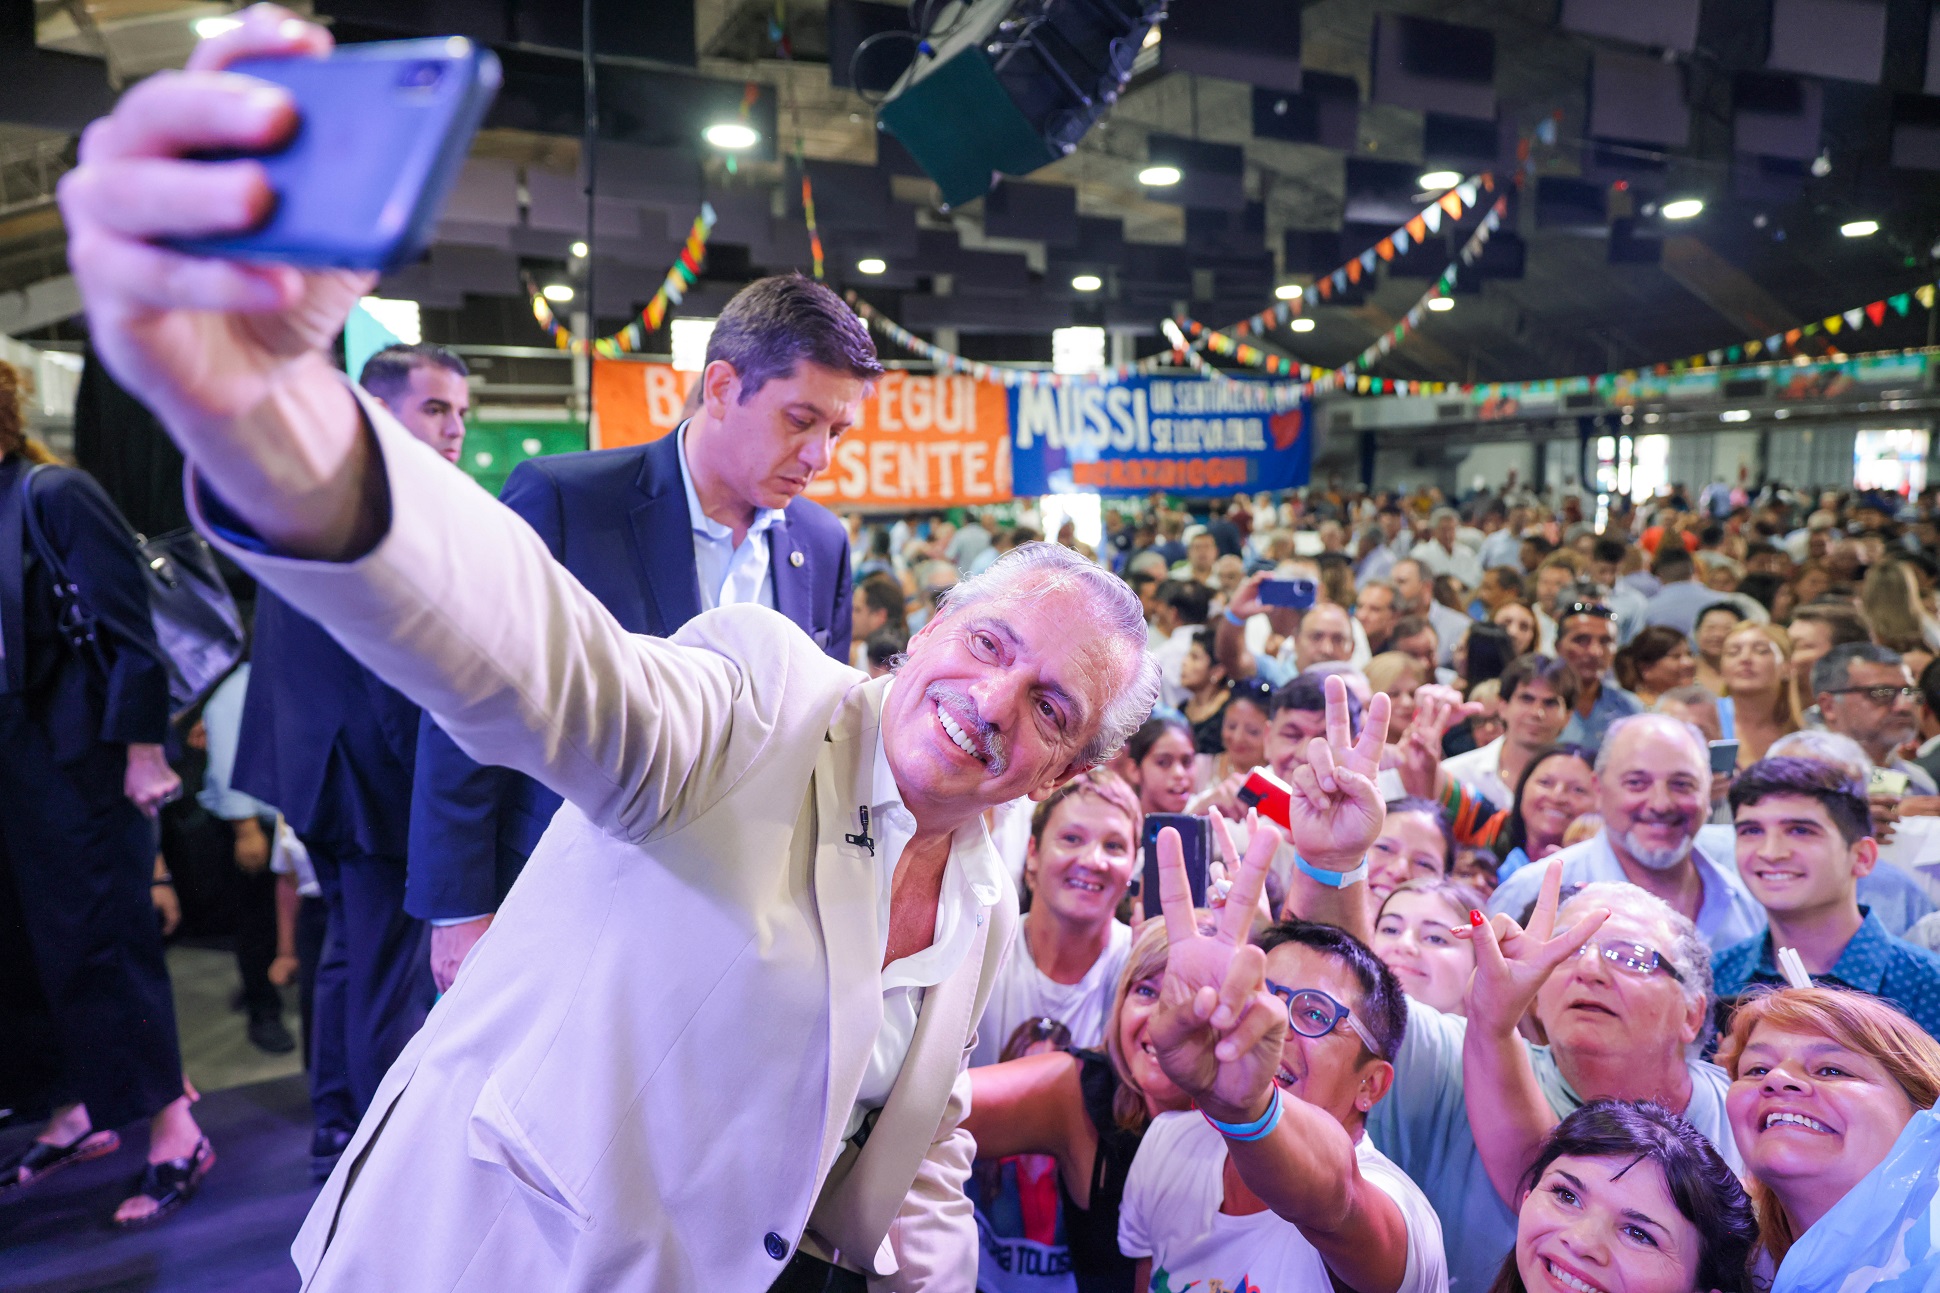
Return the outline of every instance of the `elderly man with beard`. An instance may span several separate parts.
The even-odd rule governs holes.
[[[1604,825],[1595,836],[1552,855],[1550,861],[1561,864],[1564,885],[1617,881],[1643,887],[1693,923],[1713,951],[1729,947],[1764,930],[1764,912],[1744,887],[1729,841],[1714,855],[1697,837],[1711,810],[1708,744],[1694,727],[1665,715],[1647,714],[1620,719],[1612,725],[1596,760],[1598,807]],[[1519,917],[1537,897],[1545,869],[1529,866],[1509,877],[1491,897],[1488,911]]]
[[[670,640],[631,635],[555,560],[531,528],[419,443],[332,367],[329,346],[372,276],[188,257],[167,241],[249,227],[274,200],[260,165],[210,156],[271,150],[298,126],[284,90],[218,70],[243,57],[322,57],[328,32],[262,5],[193,53],[189,71],[152,76],[91,127],[59,195],[94,344],[114,375],[155,412],[188,461],[192,514],[231,556],[439,722],[468,755],[530,774],[565,800],[492,925],[385,1081],[293,1246],[305,1290],[522,1289],[962,1289],[978,1243],[962,1187],[971,1156],[963,1057],[1016,921],[1016,898],[984,825],[984,811],[1023,796],[1039,799],[1109,755],[1149,712],[1159,686],[1137,601],[1122,581],[1055,545],[1025,545],[939,603],[898,672],[870,682],[765,606],[729,606],[699,615]],[[777,412],[823,455],[862,397],[862,384],[832,381]]]

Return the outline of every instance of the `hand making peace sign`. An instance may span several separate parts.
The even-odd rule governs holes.
[[[1475,945],[1476,967],[1468,992],[1466,1010],[1470,1026],[1504,1034],[1514,1029],[1554,970],[1577,955],[1611,915],[1607,909],[1588,911],[1560,933],[1554,932],[1560,897],[1562,864],[1554,861],[1546,866],[1538,900],[1526,929],[1505,913],[1470,927],[1454,931],[1457,938],[1467,938]]]
[[[1324,680],[1326,736],[1310,742],[1305,763],[1295,768],[1290,777],[1291,798],[1288,827],[1292,842],[1302,858],[1317,868],[1347,872],[1357,867],[1383,827],[1386,809],[1376,785],[1390,714],[1391,699],[1384,693],[1375,694],[1367,708],[1359,741],[1352,737],[1345,680],[1336,674]]]

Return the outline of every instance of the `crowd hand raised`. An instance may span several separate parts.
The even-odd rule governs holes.
[[[1557,968],[1576,956],[1610,917],[1606,909],[1589,910],[1561,932],[1554,931],[1562,881],[1562,863],[1547,864],[1538,900],[1526,929],[1505,913],[1488,920],[1473,912],[1471,926],[1453,931],[1456,937],[1469,939],[1475,945],[1476,968],[1467,993],[1466,1011],[1471,1027],[1508,1036],[1528,1011],[1544,983]]]
[[[298,122],[286,90],[220,69],[247,57],[326,57],[333,44],[326,30],[273,5],[258,5],[245,12],[239,27],[199,43],[183,71],[157,72],[125,92],[110,115],[89,125],[79,145],[79,164],[61,179],[58,198],[70,239],[68,257],[86,307],[93,345],[122,384],[136,391],[188,448],[221,448],[196,437],[196,431],[232,428],[274,395],[293,365],[329,366],[327,350],[357,298],[369,290],[375,276],[342,271],[305,272],[292,267],[190,256],[156,244],[158,239],[250,229],[271,210],[275,197],[259,162],[189,160],[191,152],[263,152],[286,139]]]
[[[1235,589],[1226,609],[1235,617],[1243,620],[1265,612],[1267,608],[1259,598],[1260,586],[1273,575],[1271,571],[1262,571],[1249,576]]]
[[[1291,773],[1288,831],[1292,844],[1307,863],[1322,869],[1348,871],[1358,866],[1385,823],[1385,806],[1376,784],[1392,702],[1385,693],[1376,693],[1366,710],[1360,740],[1352,738],[1345,681],[1336,674],[1324,680],[1326,737],[1310,741],[1305,762]]]
[[[1443,684],[1429,683],[1415,691],[1416,710],[1406,735],[1416,737],[1436,751],[1440,751],[1442,739],[1457,725],[1465,719],[1482,712],[1483,706],[1478,702],[1467,701],[1452,687]]]
[[[1286,1009],[1264,989],[1264,954],[1248,940],[1274,849],[1274,836],[1262,830],[1255,835],[1224,901],[1204,933],[1195,918],[1179,834],[1168,826],[1157,838],[1161,905],[1167,931],[1167,963],[1158,1006],[1147,1029],[1162,1070],[1211,1116],[1228,1121],[1248,1121],[1264,1111],[1279,1064],[1287,1025]]]

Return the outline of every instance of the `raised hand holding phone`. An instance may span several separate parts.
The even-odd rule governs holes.
[[[1259,829],[1207,934],[1201,933],[1192,908],[1180,837],[1169,827],[1158,836],[1159,892],[1169,945],[1159,1004],[1147,1031],[1163,1071],[1213,1117],[1240,1123],[1259,1116],[1269,1097],[1287,1026],[1286,1009],[1264,989],[1265,955],[1248,940],[1273,849],[1273,834]]]

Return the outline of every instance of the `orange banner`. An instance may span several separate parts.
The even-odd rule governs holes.
[[[1008,395],[1002,387],[958,375],[930,375],[891,370],[877,382],[863,403],[860,420],[837,441],[831,466],[809,486],[808,496],[830,507],[920,510],[1004,501],[1011,498]],[[593,392],[600,448],[649,442],[672,432],[678,424],[687,385],[697,377],[662,364],[594,359]]]

